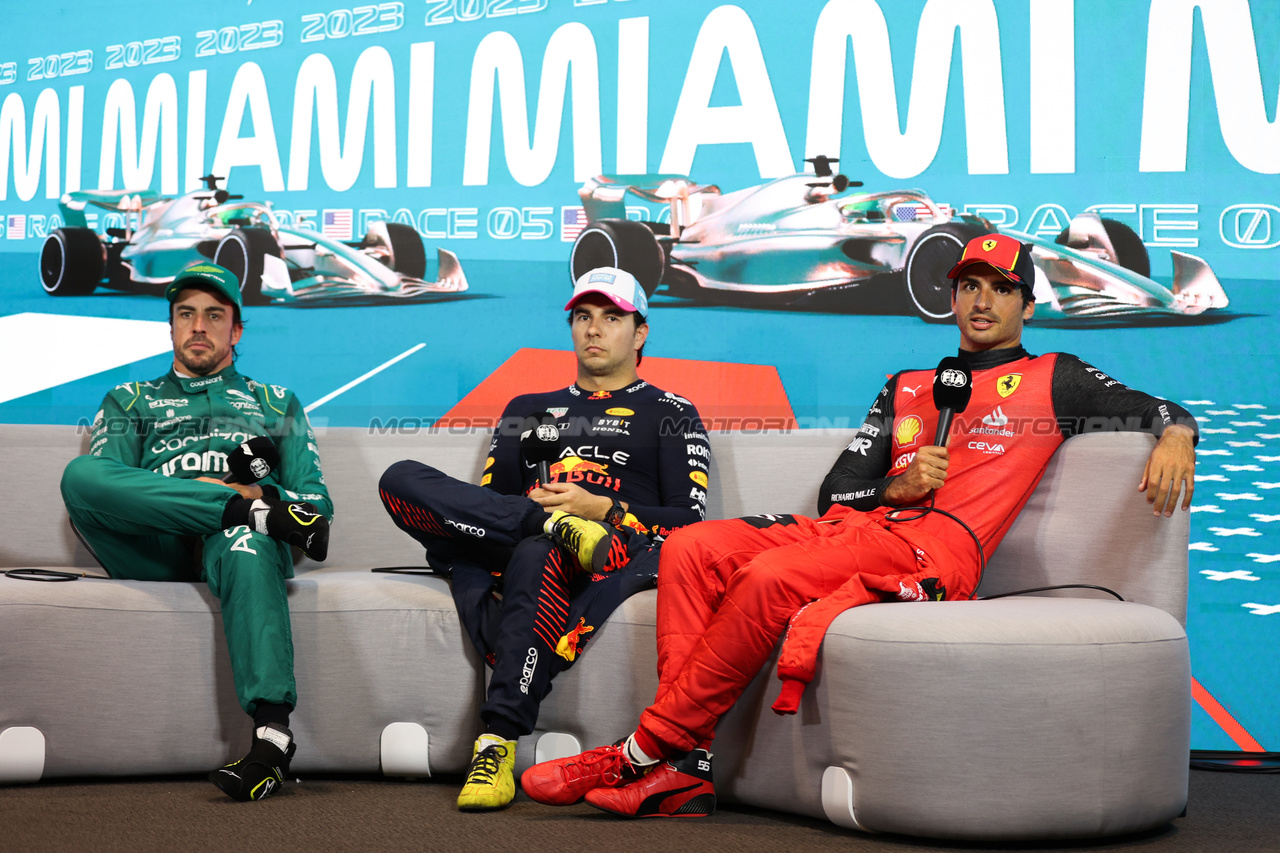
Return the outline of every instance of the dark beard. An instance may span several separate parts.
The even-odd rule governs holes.
[[[207,376],[215,370],[221,359],[219,353],[215,350],[210,350],[206,356],[194,356],[185,349],[179,350],[176,357],[180,364],[191,374],[195,376]]]

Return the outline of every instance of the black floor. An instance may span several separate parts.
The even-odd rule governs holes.
[[[372,777],[319,777],[288,785],[282,793],[262,803],[233,803],[202,779],[186,777],[149,781],[76,780],[0,788],[0,851],[155,851],[219,849],[274,853],[292,850],[454,851],[463,850],[538,853],[687,850],[692,851],[894,851],[1072,849],[1115,851],[1280,851],[1280,774],[1254,775],[1192,771],[1188,815],[1142,836],[1095,841],[997,845],[956,843],[849,832],[822,821],[740,807],[723,807],[711,818],[621,821],[584,805],[561,809],[539,806],[520,795],[508,810],[485,814],[461,814],[453,808],[458,779],[412,783]]]

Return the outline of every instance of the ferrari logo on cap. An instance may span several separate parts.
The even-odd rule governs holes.
[[[982,245],[983,251],[990,252],[994,250],[998,244],[996,240],[992,239],[984,241]]]

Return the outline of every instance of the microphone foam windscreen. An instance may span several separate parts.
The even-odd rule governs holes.
[[[956,413],[963,412],[968,405],[972,392],[972,378],[970,369],[962,359],[956,356],[942,358],[937,368],[933,385],[933,394],[935,405],[938,410],[949,409]]]
[[[559,456],[559,431],[555,423],[555,416],[548,412],[543,412],[527,419],[521,434],[521,451],[527,461],[535,464],[539,462],[555,462]]]
[[[247,485],[255,483],[268,476],[280,466],[280,453],[273,441],[265,436],[257,436],[242,444],[228,456],[228,467],[236,482]]]

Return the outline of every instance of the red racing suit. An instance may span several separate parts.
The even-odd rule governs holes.
[[[933,369],[896,373],[884,386],[860,429],[823,482],[819,504],[821,519],[781,515],[701,523],[676,532],[666,541],[661,556],[657,625],[660,686],[654,703],[641,716],[641,730],[672,751],[687,751],[709,742],[717,722],[768,659],[779,637],[786,633],[777,668],[784,686],[773,710],[794,714],[805,685],[813,678],[819,646],[832,619],[848,607],[880,601],[958,600],[971,597],[979,582],[980,558],[973,538],[959,523],[937,512],[895,523],[888,515],[915,516],[880,504],[885,488],[907,468],[919,448],[934,443],[939,416],[932,399]],[[989,559],[1037,484],[1051,455],[1066,438],[1083,431],[1138,430],[1160,435],[1170,423],[1196,424],[1181,406],[1133,390],[1067,353],[1033,357],[1019,348],[960,354],[973,371],[973,393],[965,412],[956,416],[948,433],[949,467],[945,485],[935,493],[935,506],[966,522]]]

